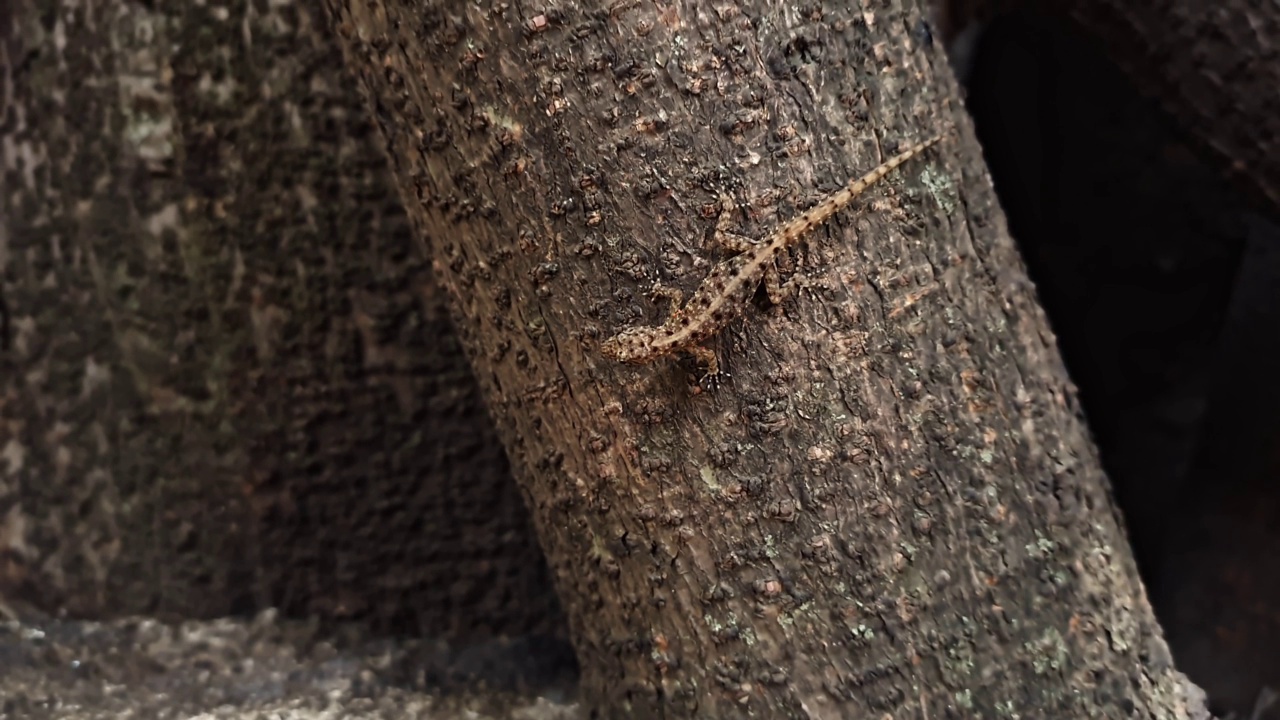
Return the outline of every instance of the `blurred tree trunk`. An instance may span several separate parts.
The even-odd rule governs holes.
[[[1143,90],[1157,98],[1187,132],[1216,155],[1221,167],[1255,198],[1268,204],[1271,214],[1280,211],[1280,110],[1275,89],[1280,86],[1280,3],[1243,0],[1209,3],[1192,0],[1073,0],[1063,5],[1072,18],[1106,46],[1110,54]]]
[[[1135,543],[1147,587],[1180,667],[1209,691],[1217,707],[1247,714],[1280,671],[1279,575],[1267,571],[1280,546],[1280,463],[1272,449],[1280,431],[1280,381],[1272,369],[1280,330],[1280,116],[1275,88],[1280,84],[1280,7],[1277,3],[1117,0],[1030,3],[1023,0],[945,0],[940,3],[943,32],[963,68],[974,68],[969,101],[990,120],[978,127],[1001,198],[1050,317],[1061,338]],[[1095,51],[1123,70],[1129,82],[1115,82],[1106,63],[1090,58]],[[1238,199],[1216,180],[1228,179]],[[1124,100],[1131,93],[1148,102]]]
[[[0,599],[35,610],[84,616],[150,613],[165,618],[207,617],[272,605],[325,618],[366,620],[378,630],[468,636],[558,631],[560,616],[526,516],[428,267],[414,241],[359,95],[347,76],[319,5],[250,2],[92,3],[24,0],[0,6],[0,154],[0,297],[5,308],[0,366]]]
[[[602,717],[1187,717],[1191,708],[1151,614],[1054,342],[1011,241],[943,57],[915,8],[888,1],[874,10],[820,2],[786,14],[757,3],[520,7],[507,4],[329,0],[336,26],[384,134],[407,206],[456,305],[460,331],[525,491],[573,629],[588,704]],[[662,309],[645,295],[655,280],[691,292],[716,256],[704,248],[723,189],[750,207],[737,221],[755,236],[906,144],[956,119],[961,137],[910,163],[811,239],[797,259],[811,275],[813,290],[779,308],[749,311],[711,343],[727,374],[716,389],[694,393],[681,362],[622,368],[601,358],[598,343],[624,326],[661,321]]]
[[[1072,20],[1120,66],[1144,95],[1157,101],[1201,148],[1209,151],[1218,168],[1270,214],[1280,211],[1280,114],[1277,110],[1275,88],[1280,86],[1280,3],[1231,0],[1210,3],[1199,0],[1060,0],[1048,3],[1031,3],[1026,0],[934,0],[944,41],[950,44],[962,33],[1021,6]]]

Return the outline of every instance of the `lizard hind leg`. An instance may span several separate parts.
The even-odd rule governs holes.
[[[724,194],[721,198],[723,208],[712,241],[721,248],[736,255],[740,255],[758,249],[761,243],[753,238],[727,230],[729,214],[733,207],[732,199]],[[770,303],[774,305],[780,304],[795,288],[797,281],[795,276],[784,284],[781,280],[776,262],[770,262],[764,271],[763,282]]]
[[[787,252],[778,252],[774,260],[764,269],[762,280],[770,305],[778,305],[795,294],[797,290],[810,288],[811,284],[808,277],[804,274],[802,265],[797,258],[791,257]],[[782,279],[782,273],[789,273],[790,277],[783,283]]]
[[[731,213],[736,208],[731,196],[721,195],[721,209],[712,239],[712,243],[722,249],[734,254],[744,253],[756,247],[758,243],[752,238],[730,230],[731,220]]]
[[[770,304],[775,306],[781,304],[786,298],[788,293],[785,287],[791,283],[790,279],[784,286],[777,265],[771,262],[765,269],[762,281]]]
[[[714,244],[724,250],[734,254],[741,254],[750,251],[759,245],[753,238],[718,228],[713,238]]]
[[[712,240],[720,249],[730,252],[734,255],[740,255],[744,252],[749,252],[759,246],[759,243],[744,234],[726,231],[726,229],[717,228]]]
[[[763,282],[767,296],[771,304],[778,305],[793,295],[800,289],[806,289],[810,287],[809,279],[803,275],[801,271],[797,270],[783,283],[776,266],[771,266],[765,271]]]

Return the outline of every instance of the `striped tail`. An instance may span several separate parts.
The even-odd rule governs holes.
[[[953,132],[954,126],[948,126],[946,130],[928,139],[913,145],[857,179],[852,181],[820,203],[781,227],[772,244],[781,247],[787,247],[798,238],[826,221],[869,187],[903,164],[944,139]]]
[[[849,184],[847,188],[851,198],[859,195],[868,187],[874,184],[900,166],[939,142],[949,135],[953,128],[948,129],[926,140],[916,143]]]

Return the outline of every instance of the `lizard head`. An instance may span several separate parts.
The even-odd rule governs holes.
[[[606,357],[613,360],[626,363],[633,363],[642,362],[649,354],[649,349],[652,343],[652,329],[647,327],[633,327],[625,330],[603,342],[600,347],[601,353]]]

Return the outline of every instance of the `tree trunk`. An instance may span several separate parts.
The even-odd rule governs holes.
[[[363,619],[379,630],[465,637],[558,631],[558,610],[524,510],[424,258],[418,253],[370,124],[318,5],[250,2],[133,4],[27,0],[0,6],[0,158],[0,301],[6,333],[0,351],[0,603],[78,617],[146,613],[168,619],[213,616],[271,605],[327,619]]]
[[[518,7],[507,5],[328,1],[382,131],[408,208],[456,305],[461,332],[533,512],[574,632],[588,704],[606,717],[1186,717],[1185,691],[1150,612],[1068,380],[1000,213],[946,63],[917,9],[891,1],[875,11],[819,2],[794,13],[769,13],[761,3]],[[774,309],[750,309],[710,343],[726,373],[718,386],[697,392],[680,361],[621,367],[599,355],[600,342],[623,327],[662,321],[661,307],[645,297],[654,281],[690,292],[717,258],[703,247],[725,190],[750,208],[734,221],[757,237],[887,156],[955,121],[960,135],[898,171],[811,239],[796,259],[811,279],[811,291]]]

